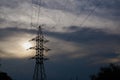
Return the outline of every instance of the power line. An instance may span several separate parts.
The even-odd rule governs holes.
[[[31,16],[31,28],[34,27],[36,27],[35,23],[37,23],[36,19],[37,15],[37,10],[35,5],[37,5],[35,3],[37,2],[34,0],[32,0],[31,7],[32,8],[31,11],[32,9]]]
[[[81,27],[93,13],[97,8],[100,4],[101,2],[101,0],[97,1],[99,2],[98,5],[96,5],[93,9],[86,17],[80,24]]]
[[[95,7],[94,8],[88,15],[89,16],[85,16],[87,17],[81,22],[80,26],[82,26],[93,13],[97,8],[99,5],[101,0],[99,0],[99,4]]]
[[[70,24],[74,24],[75,22],[75,20],[76,22],[80,14],[82,14],[82,12],[81,10],[78,16],[77,14],[77,17],[72,20],[74,21]],[[81,8],[83,8],[88,4],[90,0],[87,0],[86,4],[83,4],[85,5]]]
[[[32,12],[34,16],[35,14],[35,18],[37,18],[37,20],[34,20],[35,21],[33,25],[33,20],[32,14],[31,17],[31,26],[33,26],[34,28],[35,24],[39,25],[37,24],[39,24],[39,18],[40,20],[39,16],[40,18],[41,7],[41,3],[42,5],[41,0],[37,0],[36,3],[38,4],[37,9],[38,7],[38,13],[37,10],[33,11]],[[80,25],[81,27],[92,14],[96,9],[99,5],[101,0],[99,0],[99,4],[93,8],[94,9],[90,11],[83,21],[81,21]],[[75,21],[76,22],[79,17],[79,16],[82,12],[81,10],[80,13],[76,18],[74,18],[72,23],[73,25]],[[68,4],[68,1],[70,0],[65,0],[65,4],[63,8],[64,11],[65,9]],[[86,4],[84,4],[84,6],[82,7],[84,7],[88,4],[90,0],[87,0]],[[57,23],[55,24],[58,25],[58,22],[61,22],[61,18],[59,16],[59,19]],[[34,8],[34,0],[32,0],[32,5]],[[34,13],[34,12],[35,12],[36,13]],[[36,22],[36,23],[35,23],[35,22]]]
[[[65,0],[65,4],[62,10],[62,11],[65,10],[65,9],[68,4],[68,1],[70,0]],[[59,17],[58,22],[56,24],[57,26],[59,21],[59,24],[61,22],[61,18]]]
[[[31,7],[31,19],[30,23],[31,29],[33,26],[33,22],[32,24],[33,20],[33,15],[32,17],[33,13],[33,0],[32,0]]]
[[[31,27],[37,27],[39,24],[40,15],[41,9],[42,0],[32,0],[31,6],[32,10],[31,15]],[[33,20],[34,20],[34,21],[33,22]]]
[[[37,25],[39,25],[39,20],[41,9],[41,4],[42,0],[38,0],[38,16],[36,17],[38,17],[37,21]]]

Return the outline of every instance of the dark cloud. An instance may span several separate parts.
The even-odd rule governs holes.
[[[9,53],[2,50],[0,50],[0,54],[7,54]]]
[[[50,36],[51,36],[61,39],[68,41],[74,42],[77,43],[78,42],[79,43],[83,43],[81,42],[85,43],[89,43],[104,42],[110,41],[113,42],[114,40],[115,43],[119,43],[120,37],[119,35],[113,34],[109,34],[105,32],[100,29],[96,29],[86,28],[80,28],[73,26],[67,29],[71,30],[72,29],[73,30],[74,29],[78,31],[66,33],[52,32],[50,32],[46,33]]]
[[[9,8],[15,8],[19,6],[19,4],[20,4],[26,1],[26,0],[11,0],[10,2],[9,0],[0,0],[0,5],[1,7],[9,7]],[[28,0],[27,1],[28,1]]]
[[[4,57],[9,56],[7,57],[14,55],[10,52],[5,51],[5,48],[4,50],[0,50],[0,59],[1,57],[2,56],[6,56]]]
[[[118,0],[110,0],[112,1],[106,0],[100,0],[97,2],[101,2],[102,6],[101,4],[101,8],[116,9],[119,9],[120,5],[119,6],[120,1]]]
[[[4,23],[5,21],[6,23],[6,20],[2,18],[0,18],[0,24]]]
[[[118,0],[111,0],[113,1],[105,0],[101,0],[99,1],[100,3],[96,10],[94,15],[102,17],[113,20],[114,21],[115,20],[119,20],[120,19],[119,17],[120,11],[119,10],[120,4],[119,6],[120,1]],[[97,2],[96,1],[95,6],[97,6]]]
[[[30,34],[35,33],[37,32],[35,32],[36,30],[21,29],[16,27],[12,27],[10,28],[1,28],[0,31],[0,38],[1,36],[0,40],[6,38],[8,38],[12,36],[17,34],[17,33],[21,34],[19,33],[32,33]]]
[[[84,58],[84,61],[89,61],[89,59],[97,57],[101,58],[100,61],[101,59],[102,61],[102,57],[107,58],[116,58],[120,55],[116,53],[117,49],[119,51],[120,44],[119,40],[120,42],[120,35],[116,35],[105,33],[104,31],[96,29],[86,28],[81,28],[79,29],[75,27],[71,27],[68,29],[77,29],[77,31],[76,32],[66,33],[60,33],[52,32],[48,32],[47,35],[58,38],[59,39],[70,42],[74,43],[85,48],[84,51],[88,51],[88,53],[84,52],[81,53],[81,50],[76,51],[78,52],[70,53],[71,55],[74,54],[81,54],[83,53],[88,55],[86,56],[82,57]],[[66,58],[69,57],[63,54],[62,55],[61,53],[61,57],[60,56],[60,55],[57,57],[61,58],[64,58],[65,56],[65,59],[69,59],[70,58]],[[90,63],[94,62],[98,62],[95,60]]]

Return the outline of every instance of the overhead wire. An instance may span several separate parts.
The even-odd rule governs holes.
[[[80,24],[79,26],[82,26],[93,13],[97,8],[100,4],[101,2],[101,0],[99,0],[99,2],[93,9],[89,14],[88,12],[88,14]]]
[[[32,8],[31,12],[32,10],[31,15],[31,20],[30,25],[31,23],[31,29],[33,27],[37,27],[39,25],[39,21],[41,9],[41,0],[32,0],[31,7]],[[38,6],[35,6],[36,5]],[[34,20],[34,21],[33,22],[33,20]]]
[[[75,18],[74,19],[71,23],[74,24],[74,23],[78,18],[81,13],[82,15],[82,11],[80,11],[79,15]],[[65,4],[63,10],[65,10],[66,6],[67,8],[68,2],[70,0],[65,0]],[[82,8],[86,6],[90,0],[87,0],[86,4],[84,4],[84,6]],[[58,22],[61,22],[61,18],[59,18]],[[57,22],[57,24],[58,24],[58,23]]]
[[[68,4],[68,1],[70,0],[65,0],[65,4],[62,10],[61,11],[65,10],[65,9]],[[58,23],[61,23],[61,18],[59,16],[58,22],[55,24],[58,25]]]
[[[76,16],[71,23],[72,24],[76,23],[75,22],[76,20],[77,22],[77,20],[82,13],[82,11],[80,11],[79,15]],[[83,8],[88,4],[90,0],[87,0],[86,4],[84,4],[82,8]]]
[[[65,0],[65,4],[63,8],[64,11],[67,6],[68,4],[68,1],[71,1],[69,0]],[[78,18],[75,18],[72,23],[74,23],[74,21],[78,20],[76,19]],[[59,18],[58,22],[61,22],[61,18]],[[79,15],[83,12],[81,10]],[[87,0],[87,4],[89,1],[91,0]],[[82,6],[85,7],[87,5]],[[58,23],[57,22],[57,24],[58,24]]]
[[[55,19],[58,21],[52,20],[55,22],[57,23],[53,26],[58,26],[58,23],[62,23],[61,22],[61,20],[60,15],[58,19]],[[69,0],[65,0],[65,4],[63,8],[62,7],[61,11],[64,10],[67,5]],[[56,16],[56,18],[57,18],[57,17]],[[61,24],[59,24],[59,25],[60,25]]]
[[[31,28],[36,27],[37,19],[36,21],[37,15],[37,9],[36,8],[38,7],[35,6],[37,2],[38,4],[38,0],[36,1],[37,0],[32,0],[31,7],[32,8],[31,12],[32,10],[31,15]]]
[[[41,9],[41,4],[42,0],[38,0],[38,11],[37,22],[37,26],[39,26],[39,22]]]
[[[31,12],[30,16],[31,14],[30,26],[32,29],[33,25],[33,15],[32,17],[33,13],[33,0],[32,0],[31,7]]]
[[[94,8],[86,17],[81,23],[80,26],[82,26],[88,19],[90,17],[100,4],[101,0],[99,0],[98,6],[97,4]]]
[[[32,11],[31,20],[31,26],[34,26],[33,22],[33,18],[32,15],[36,16],[34,17],[37,18],[36,24],[39,25],[39,18],[40,20],[39,16],[40,18],[41,7],[41,3],[42,1],[41,0],[37,0],[38,8],[38,12],[35,11]],[[93,10],[88,13],[88,14],[80,24],[81,27],[92,14],[96,9],[99,5],[101,1],[102,0],[99,0],[99,4],[93,8]],[[65,10],[65,9],[68,4],[68,1],[70,0],[65,0],[65,6],[64,4],[63,10]],[[79,16],[75,18],[74,19],[72,23],[73,25],[74,23],[75,22],[76,22],[79,17]],[[32,9],[34,6],[34,0],[32,0]],[[58,22],[61,22],[61,18],[59,18]],[[85,3],[87,3],[91,0],[87,0],[87,2]],[[83,12],[81,10],[79,15]],[[83,7],[85,7],[87,5],[85,4]],[[57,22],[56,26],[58,24]],[[33,13],[35,12],[35,14]]]
[[[41,9],[42,1],[43,0],[32,0],[31,5],[32,10],[30,11],[32,11],[31,14],[31,21],[30,22],[31,28],[34,28],[40,25],[41,24],[40,19],[40,15],[42,11]],[[50,19],[55,22],[55,20],[52,20],[50,16],[46,15],[44,15]]]

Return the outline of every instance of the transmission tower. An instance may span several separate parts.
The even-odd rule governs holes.
[[[45,57],[44,52],[47,52],[51,49],[49,49],[43,45],[49,41],[45,39],[43,34],[41,26],[39,26],[38,29],[37,36],[30,41],[35,41],[36,45],[35,43],[35,47],[31,47],[30,49],[34,49],[36,52],[35,56],[31,58],[35,60],[35,65],[33,77],[33,80],[47,80],[44,66],[44,61],[49,59]]]

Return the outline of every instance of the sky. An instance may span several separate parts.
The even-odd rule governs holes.
[[[34,38],[36,35],[36,26],[44,24],[43,29],[44,35],[50,42],[45,45],[53,50],[44,54],[50,59],[45,62],[45,67],[48,80],[74,80],[76,76],[80,80],[90,80],[89,76],[98,72],[100,67],[107,65],[110,63],[120,64],[120,9],[119,11],[120,5],[120,0],[42,0],[40,7],[40,13],[39,11],[39,7],[37,3],[36,4],[37,0],[33,0],[33,5],[31,0],[0,0],[0,54],[2,66],[1,66],[0,70],[7,72],[14,80],[32,80],[33,71],[34,67],[34,60],[30,60],[29,58],[35,55],[35,51],[31,50],[27,50],[24,44],[28,43],[30,39]],[[31,45],[30,46],[34,45],[34,43],[30,41]],[[31,28],[31,22],[34,25]],[[38,16],[38,11],[39,13],[39,19]]]

